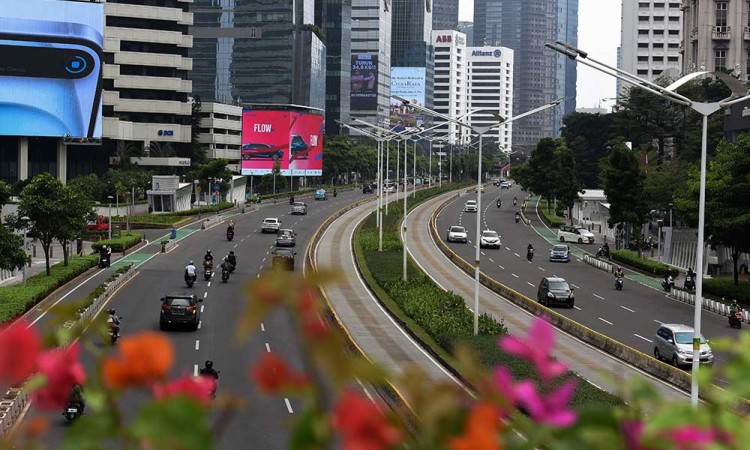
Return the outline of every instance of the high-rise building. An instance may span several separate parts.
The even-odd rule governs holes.
[[[465,34],[449,29],[445,30],[432,30],[432,41],[435,51],[434,103],[432,108],[437,112],[455,118],[466,114],[468,106],[467,72],[468,68],[467,43]],[[439,127],[434,131],[435,135],[446,137],[451,144],[465,142],[464,136],[469,134],[467,129],[455,123],[450,122]]]
[[[458,30],[458,10],[459,0],[432,0],[432,30]]]
[[[573,45],[577,45],[577,20],[578,0],[476,0],[474,11],[474,46],[503,46],[513,50],[516,57],[514,64],[514,115],[519,114],[562,97],[566,99],[561,108],[553,108],[514,122],[513,145],[530,152],[541,138],[559,136],[562,116],[566,111],[571,112],[575,110],[576,84],[576,66],[544,47],[544,43],[564,40]]]
[[[662,75],[675,76],[681,72],[682,62],[682,55],[679,50],[682,37],[682,14],[679,2],[631,0],[623,0],[622,7],[622,17],[620,59],[618,67],[627,72],[652,81]],[[632,85],[618,82],[618,101]]]
[[[339,133],[340,127],[336,121],[347,121],[350,114],[351,74],[351,46],[352,4],[351,0],[322,0],[326,6],[323,27],[325,31],[325,39],[327,60],[326,73],[326,133]]]
[[[292,0],[196,0],[191,8],[194,13],[194,25],[189,28],[195,42],[191,54],[195,65],[191,76],[194,94],[206,102],[217,102],[229,104],[252,103],[298,104],[323,109],[325,105],[325,46],[315,22],[315,0],[296,1]]]
[[[391,43],[391,67],[418,68],[424,68],[425,102],[424,106],[432,108],[434,76],[434,48],[432,44],[432,12],[428,11],[423,0],[394,0],[392,4],[393,9]]]
[[[392,13],[389,1],[377,0],[352,0],[351,61],[351,77],[350,112],[351,116],[373,123],[383,124],[388,120],[390,99],[391,45],[391,25]]]
[[[483,108],[489,111],[472,114],[467,121],[473,126],[479,127],[494,125],[498,120],[495,114],[505,117],[511,117],[513,113],[514,93],[513,85],[514,81],[514,51],[508,48],[493,46],[467,47],[468,65],[468,112]],[[512,123],[494,128],[484,135],[485,142],[494,140],[504,153],[510,153],[513,142],[513,128],[516,123]]]
[[[683,72],[732,70],[744,80],[750,81],[750,51],[746,44],[750,39],[749,2],[743,1],[694,0],[683,0],[681,4],[683,11]]]
[[[464,33],[466,36],[466,42],[468,46],[474,46],[474,23],[470,21],[459,21],[456,29],[460,32]]]

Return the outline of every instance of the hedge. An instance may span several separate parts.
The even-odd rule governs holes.
[[[610,251],[611,259],[628,265],[636,268],[649,274],[662,277],[668,273],[676,274],[679,272],[668,265],[642,257],[638,257],[638,253],[630,250],[623,249],[621,250],[614,250]]]
[[[44,272],[27,278],[27,283],[0,287],[0,323],[14,319],[31,309],[39,302],[63,285],[98,264],[98,257],[94,255],[72,256],[68,258],[68,267],[61,262],[50,267],[50,277]]]
[[[79,307],[78,311],[80,317],[94,302],[97,298],[105,292],[107,285],[115,280],[130,269],[133,265],[132,263],[119,268],[102,283],[89,293],[82,299],[78,300]]]
[[[183,221],[187,221],[194,216],[201,214],[208,214],[220,212],[234,207],[234,204],[230,202],[222,202],[215,205],[198,207],[183,211],[163,214],[147,214],[131,215],[126,219],[132,224],[167,225],[174,225]],[[112,222],[122,224],[126,222],[125,216],[116,216],[112,218]]]
[[[547,200],[542,198],[539,202],[537,206],[538,210],[541,212],[543,220],[547,223],[550,228],[558,228],[561,226],[566,224],[564,218],[558,216],[555,211],[547,212]]]
[[[740,280],[738,285],[735,285],[733,278],[704,278],[703,281],[704,293],[707,294],[726,299],[726,301],[736,300],[746,306],[750,306],[750,281],[746,281]]]
[[[133,232],[123,232],[121,236],[116,238],[102,240],[92,244],[92,249],[98,253],[103,245],[107,245],[111,246],[113,252],[121,253],[125,250],[141,242],[142,238],[141,234]]]

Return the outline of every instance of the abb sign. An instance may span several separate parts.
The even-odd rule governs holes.
[[[443,36],[438,36],[436,42],[437,43],[451,43],[452,41],[452,35],[445,35]]]

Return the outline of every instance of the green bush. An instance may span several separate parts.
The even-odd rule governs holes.
[[[118,269],[101,284],[99,285],[82,299],[78,301],[78,309],[79,313],[83,313],[87,308],[91,306],[98,297],[103,294],[107,286],[107,284],[115,280],[130,269],[133,265],[132,263]]]
[[[98,264],[98,257],[94,255],[72,256],[68,259],[68,267],[61,262],[50,267],[50,277],[45,272],[29,277],[26,283],[9,286],[0,287],[0,323],[9,321],[21,315],[32,308],[40,301],[64,284]]]
[[[663,276],[668,273],[677,274],[677,270],[665,264],[642,257],[638,258],[638,253],[634,251],[624,249],[622,250],[613,250],[610,252],[612,260],[620,262],[636,268],[649,274],[656,276]]]
[[[541,198],[538,204],[538,210],[541,212],[543,220],[547,223],[550,228],[558,228],[566,223],[564,219],[556,214],[552,207],[548,213],[547,208],[547,203],[546,199]],[[559,207],[557,212],[562,212]]]
[[[230,202],[222,202],[216,205],[193,208],[189,210],[163,214],[147,214],[131,215],[126,219],[132,224],[165,225],[175,225],[179,223],[188,221],[194,216],[201,214],[207,214],[219,212],[234,207],[234,204]],[[126,222],[125,216],[116,216],[112,218],[112,222],[121,224]]]
[[[750,282],[746,281],[740,280],[738,285],[735,285],[733,278],[720,278],[708,279],[704,278],[703,283],[704,293],[712,295],[717,297],[724,298],[728,301],[736,299],[739,302],[746,306],[750,305]]]
[[[107,245],[111,246],[113,252],[117,252],[120,253],[129,248],[141,242],[142,237],[139,233],[131,232],[123,232],[121,237],[102,240],[92,244],[92,249],[98,253],[103,245]]]

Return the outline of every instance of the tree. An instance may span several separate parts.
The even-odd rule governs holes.
[[[688,164],[680,161],[675,161],[671,163],[654,166],[650,166],[644,169],[645,174],[644,187],[644,195],[647,205],[651,209],[656,209],[661,211],[667,209],[670,203],[674,203],[676,194],[688,188]]]
[[[581,189],[581,185],[577,174],[575,157],[571,150],[566,147],[561,141],[555,151],[556,157],[557,169],[562,176],[559,179],[559,183],[556,188],[555,196],[568,210],[568,215],[572,225],[572,208],[576,200]]]
[[[74,178],[68,181],[67,186],[74,191],[78,192],[90,201],[101,201],[107,185],[101,180],[99,179],[97,175],[92,173],[88,175]]]
[[[524,182],[522,185],[527,189],[541,196],[547,200],[547,205],[548,211],[557,191],[557,186],[562,182],[563,174],[559,171],[558,160],[556,154],[558,147],[564,146],[564,141],[560,139],[543,138],[538,144],[532,153],[527,163],[528,168],[521,169],[521,175]]]
[[[27,260],[26,254],[23,248],[23,238],[15,234],[5,226],[0,224],[0,269],[11,271],[15,269],[21,269]],[[0,209],[10,200],[12,189],[10,185],[0,180]]]
[[[634,152],[628,148],[622,140],[612,142],[611,150],[608,156],[602,161],[601,172],[601,183],[610,206],[610,215],[608,222],[611,227],[621,222],[632,227],[638,243],[638,253],[641,254],[641,234],[643,222],[648,211],[644,195],[644,177],[640,167],[639,161]]]
[[[65,191],[63,184],[57,179],[48,173],[41,173],[33,178],[24,188],[20,195],[20,201],[18,207],[18,218],[26,216],[31,220],[28,235],[33,238],[39,240],[45,255],[47,276],[50,275],[49,249],[51,244],[57,235],[60,224],[60,218],[64,213],[60,206],[64,204]]]
[[[204,146],[200,141],[202,112],[202,103],[200,97],[196,95],[193,99],[192,106],[192,112],[190,118],[191,134],[190,152],[191,165],[202,164],[206,162],[206,150]]]
[[[68,266],[68,244],[77,237],[86,224],[86,218],[92,213],[92,209],[87,198],[82,194],[73,189],[69,186],[64,186],[58,206],[60,213],[58,220],[58,228],[55,237],[60,243],[63,249],[64,265]]]
[[[599,161],[607,155],[607,142],[616,136],[614,124],[614,114],[609,114],[570,113],[563,118],[562,136],[565,140],[567,146],[573,152],[580,182],[586,188],[599,188]]]
[[[227,166],[228,161],[225,159],[213,159],[203,164],[198,164],[194,165],[192,170],[187,173],[185,178],[190,181],[198,179],[202,192],[209,192],[209,178],[212,178],[211,185],[215,188],[218,179],[222,180],[219,184],[219,188],[221,192],[225,192],[229,189],[232,178],[232,172]]]

